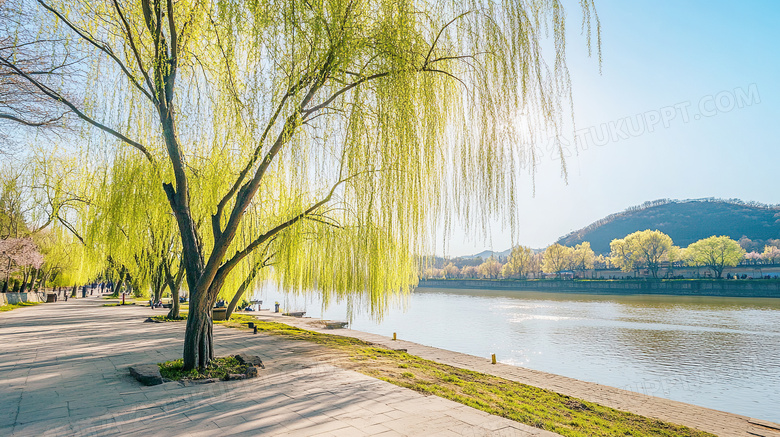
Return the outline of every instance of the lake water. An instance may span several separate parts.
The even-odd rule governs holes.
[[[354,314],[350,329],[390,336],[396,331],[399,338],[430,346],[489,358],[493,352],[501,362],[776,422],[780,422],[780,299],[761,299],[635,295],[595,295],[509,291],[419,288],[387,313],[380,323],[361,313]],[[336,303],[323,310],[317,297],[287,296],[267,286],[257,291],[257,297],[264,300],[263,308],[273,307],[274,301],[279,301],[285,310],[306,311],[308,316],[347,321],[347,304]]]

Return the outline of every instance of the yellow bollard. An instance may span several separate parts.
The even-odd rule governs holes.
[[[496,355],[494,354],[492,354],[492,364],[496,364],[497,363],[496,359]]]
[[[397,340],[397,336],[395,332],[393,334],[393,339],[394,341]]]

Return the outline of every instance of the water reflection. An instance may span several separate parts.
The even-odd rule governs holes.
[[[350,328],[390,336],[396,331],[401,338],[428,345],[484,357],[494,353],[503,362],[759,418],[780,422],[780,349],[780,300],[684,296],[676,297],[653,295],[597,295],[486,290],[431,289],[421,288],[396,305],[409,305],[404,309],[390,310],[381,324],[356,311]],[[307,316],[346,320],[347,304],[337,303],[324,310],[316,297],[286,296],[267,286],[257,294],[270,306],[278,299],[287,310],[307,311]]]

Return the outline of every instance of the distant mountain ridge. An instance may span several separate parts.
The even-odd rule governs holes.
[[[506,250],[498,252],[496,251],[486,250],[476,254],[472,255],[465,256],[459,257],[465,259],[476,259],[478,258],[487,259],[491,256],[495,256],[496,258],[509,256],[511,253],[511,248]]]
[[[780,206],[732,199],[702,198],[682,200],[662,199],[646,202],[641,205],[629,208],[622,212],[607,216],[581,229],[570,233],[560,238],[557,242],[567,246],[573,246],[587,240],[596,253],[609,254],[609,243],[616,238],[621,238],[632,232],[647,229],[657,229],[669,235],[677,246],[684,247],[700,239],[715,235],[726,235],[736,240],[744,236],[753,239],[763,240],[780,238]]]

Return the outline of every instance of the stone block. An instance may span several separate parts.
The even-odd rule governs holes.
[[[259,373],[259,368],[255,366],[248,366],[244,373],[244,374],[247,379],[250,378],[254,378],[258,377]]]
[[[252,366],[256,366],[258,367],[265,368],[260,357],[258,356],[243,354],[235,355],[235,359],[241,364]]]
[[[159,366],[156,364],[142,364],[130,367],[130,373],[134,378],[143,384],[149,386],[163,384],[163,379],[160,373]]]

